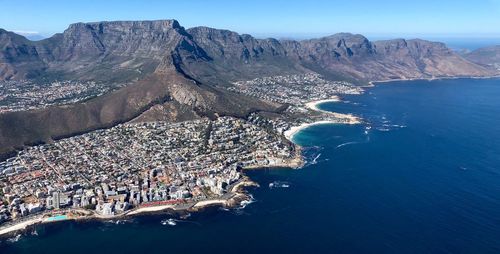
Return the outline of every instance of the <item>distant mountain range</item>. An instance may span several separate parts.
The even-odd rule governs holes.
[[[232,31],[203,27],[185,29],[175,20],[129,21],[82,23],[73,24],[62,33],[40,41],[31,41],[20,35],[0,29],[0,80],[38,79],[43,80],[95,80],[101,82],[120,82],[130,84],[115,92],[80,103],[68,106],[58,106],[26,112],[11,112],[0,115],[0,153],[6,153],[25,144],[47,141],[129,121],[161,120],[178,121],[208,116],[223,115],[245,116],[255,111],[280,112],[284,106],[229,92],[223,88],[235,81],[267,76],[316,72],[329,79],[340,79],[362,84],[372,81],[448,77],[490,76],[499,74],[493,63],[488,52],[477,50],[462,57],[439,42],[400,39],[372,42],[361,35],[343,33],[316,39],[297,41],[292,40],[258,39],[246,34],[241,35]]]
[[[463,56],[470,61],[475,63],[481,65],[500,70],[500,45],[496,45],[498,46],[493,46],[481,48],[468,53]]]

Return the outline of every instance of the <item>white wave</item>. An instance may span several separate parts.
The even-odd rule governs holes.
[[[391,124],[383,124],[384,127],[391,127],[402,128],[406,127],[405,125]]]
[[[335,149],[341,148],[341,147],[353,144],[357,144],[360,142],[353,141],[351,142],[347,142],[336,146]]]
[[[316,164],[317,163],[317,159],[321,156],[321,153],[320,153],[308,164]]]
[[[306,160],[305,165],[305,166],[314,165],[318,163],[318,159],[321,155],[321,153],[319,153],[319,154],[315,156],[312,160]]]
[[[240,204],[240,206],[236,208],[236,210],[240,210],[244,209],[249,205],[256,202],[256,201],[253,196],[254,195],[249,194],[250,199],[248,200],[243,200]]]
[[[273,189],[274,188],[288,188],[290,187],[290,183],[283,181],[275,181],[269,184],[269,188]]]
[[[119,225],[131,222],[131,220],[125,219],[117,219],[113,220],[114,219],[105,221],[105,223],[110,224],[114,224]]]
[[[12,243],[14,243],[20,240],[22,236],[23,235],[19,234],[14,237],[10,238],[9,239],[8,237],[7,242]]]
[[[186,213],[188,214],[181,215],[180,218],[184,220],[190,217],[191,217],[191,213]]]
[[[394,124],[396,125],[392,125],[392,127],[399,128],[405,128],[408,126],[404,125],[400,125]]]
[[[162,220],[161,223],[163,225],[176,226],[177,224],[177,220],[173,219],[174,218],[170,218],[168,219]]]

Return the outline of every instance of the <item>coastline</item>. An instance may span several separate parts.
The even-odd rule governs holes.
[[[29,228],[30,227],[43,222],[43,219],[40,217],[31,219],[15,224],[14,224],[5,228],[0,229],[0,237],[6,236],[7,235],[12,234],[19,231],[23,231]]]
[[[209,199],[178,204],[173,204],[157,205],[137,207],[121,214],[106,216],[94,213],[87,213],[83,216],[66,216],[74,212],[81,212],[81,209],[71,209],[56,211],[49,211],[24,220],[19,222],[13,222],[0,228],[0,239],[15,236],[17,233],[24,232],[33,227],[40,224],[45,224],[63,221],[92,220],[96,220],[103,221],[119,219],[140,215],[160,213],[170,211],[200,212],[203,209],[214,206],[231,207],[236,207],[242,203],[242,201],[249,200],[250,196],[245,192],[244,188],[251,186],[259,186],[258,184],[252,181],[246,176],[236,183],[230,188],[228,193],[214,199]],[[65,215],[65,217],[61,219],[49,219],[60,215]]]
[[[221,199],[214,199],[210,200],[205,200],[197,202],[194,206],[193,204],[193,208],[200,208],[213,205],[225,205],[227,204],[227,200]]]
[[[494,75],[492,76],[444,76],[440,77],[420,78],[406,78],[392,79],[382,80],[372,81],[368,82],[369,85],[365,87],[371,87],[375,86],[376,83],[387,83],[401,81],[430,81],[437,80],[458,79],[483,79],[500,78],[500,75]]]
[[[101,221],[116,220],[146,214],[155,214],[167,212],[199,212],[206,208],[216,206],[229,207],[227,208],[236,207],[251,199],[251,195],[247,194],[245,188],[252,186],[259,187],[259,184],[253,181],[244,175],[240,180],[234,183],[228,188],[228,192],[218,197],[196,201],[174,200],[170,202],[158,202],[158,204],[146,203],[141,206],[136,207],[123,213],[109,216],[98,214],[93,211],[84,210],[80,208],[73,208],[57,210],[52,210],[26,218],[21,221],[12,221],[5,224],[0,227],[0,239],[14,236],[21,232],[25,232],[36,225],[45,224],[63,221],[96,220]],[[241,169],[246,170],[264,168],[299,168],[305,164],[302,155],[300,146],[295,146],[295,153],[292,158],[278,162],[272,162],[266,165],[253,164]]]
[[[0,227],[0,238],[11,236],[16,233],[28,230],[36,225],[71,220],[113,220],[136,215],[166,212],[166,210],[187,211],[199,211],[207,207],[214,206],[233,207],[238,205],[243,200],[249,196],[243,192],[243,187],[259,185],[245,177],[233,185],[228,194],[232,194],[228,198],[220,197],[186,203],[180,206],[173,204],[144,207],[137,207],[121,214],[109,216],[102,216],[92,213],[90,215],[53,220],[49,220],[47,216],[54,215],[59,211],[51,211],[43,214],[39,214],[30,218]],[[352,115],[326,111],[319,108],[319,104],[330,102],[337,102],[341,101],[337,95],[332,98],[308,102],[304,106],[310,110],[321,112],[330,115],[341,120],[346,120],[345,122],[336,120],[324,120],[308,123],[304,123],[290,128],[283,133],[286,138],[295,144],[297,150],[295,155],[292,159],[279,163],[275,163],[267,165],[250,165],[243,170],[251,169],[266,168],[280,168],[278,167],[289,168],[299,167],[303,162],[300,151],[301,147],[293,142],[294,136],[302,130],[315,125],[326,124],[357,124],[361,123],[361,119]],[[494,76],[490,77],[451,77],[433,78],[411,79],[398,79],[379,81],[373,81],[369,82],[370,86],[374,86],[378,83],[387,83],[397,81],[437,80],[446,79],[479,79],[500,78],[500,76]],[[79,210],[75,209],[70,212]]]
[[[259,165],[257,164],[244,167],[243,170],[265,169],[274,168],[286,168],[297,169],[302,167],[305,163],[304,159],[302,156],[302,148],[298,145],[292,142],[294,145],[295,149],[295,153],[293,157],[291,158],[278,163],[279,162],[275,162],[265,165]],[[245,186],[258,186],[258,184],[250,180],[251,184],[252,185],[242,185]]]
[[[304,123],[300,125],[291,127],[291,128],[284,132],[285,137],[289,140],[293,142],[293,137],[302,130],[303,130],[310,127],[315,125],[330,124],[338,124],[338,122],[326,120],[322,120],[324,121],[319,121],[311,123]]]
[[[350,114],[345,114],[327,111],[319,108],[318,105],[323,103],[332,102],[340,102],[341,100],[339,96],[334,96],[329,99],[318,100],[305,103],[305,107],[311,110],[329,114],[337,118],[344,119],[348,120],[345,122],[340,122],[332,120],[325,120],[309,123],[304,123],[297,126],[294,126],[284,132],[284,136],[290,141],[293,142],[293,138],[298,132],[311,126],[323,124],[358,124],[362,122],[360,118]],[[405,78],[395,79],[379,80],[369,81],[368,85],[360,86],[363,88],[367,88],[374,87],[378,83],[386,83],[402,81],[431,81],[436,80],[459,79],[485,79],[500,78],[500,75],[494,75],[492,76],[451,76],[423,78]]]
[[[362,122],[360,118],[350,114],[347,114],[332,112],[320,109],[318,106],[323,103],[332,102],[339,102],[342,100],[337,96],[331,97],[333,98],[307,102],[304,106],[310,110],[321,112],[330,115],[340,120],[322,120],[310,123],[303,123],[297,126],[293,126],[284,132],[284,135],[289,141],[293,142],[293,137],[302,130],[310,127],[315,125],[328,124],[359,124]]]
[[[329,102],[338,102],[341,100],[337,97],[335,98],[330,99],[314,101],[309,102],[305,104],[306,107],[314,111],[316,111],[328,114],[340,119],[345,120],[345,122],[341,122],[341,123],[346,124],[357,124],[361,123],[361,119],[351,114],[347,114],[339,113],[323,110],[318,107],[321,104]],[[323,121],[319,121],[316,123],[318,123]],[[330,122],[334,122],[333,120]],[[336,122],[334,123],[338,123],[340,122]]]
[[[309,104],[319,104],[327,102],[340,102],[341,100],[342,99],[338,96],[334,96],[330,97],[332,98],[319,100],[307,102],[305,105],[307,106]]]
[[[168,209],[172,209],[176,207],[173,205],[158,205],[160,206],[142,207],[137,208],[139,209],[132,210],[123,216],[129,216],[146,213],[150,213],[159,212]]]

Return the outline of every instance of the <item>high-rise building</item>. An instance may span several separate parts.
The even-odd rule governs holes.
[[[49,197],[46,198],[46,207],[49,209],[53,208],[53,198],[49,196]]]
[[[60,207],[61,194],[58,192],[54,192],[52,197],[53,199],[53,206],[55,209],[59,209]]]

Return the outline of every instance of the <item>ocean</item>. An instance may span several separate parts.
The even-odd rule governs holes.
[[[162,223],[169,215],[147,215],[120,222],[60,222],[40,226],[20,237],[1,241],[0,253],[204,253],[500,253],[500,79],[450,79],[444,80],[382,83],[367,89],[364,95],[343,97],[343,102],[320,104],[321,109],[345,113],[352,113],[366,120],[362,125],[319,125],[303,130],[294,137],[295,142],[304,146],[308,164],[302,169],[268,169],[248,171],[248,175],[262,186],[250,189],[255,201],[242,209],[225,210],[216,208],[192,215],[173,226]],[[286,183],[289,187],[269,189],[269,184],[275,181]]]

